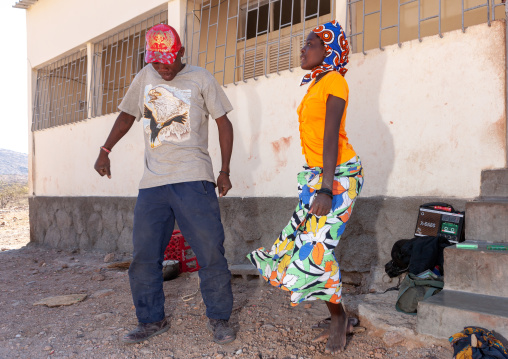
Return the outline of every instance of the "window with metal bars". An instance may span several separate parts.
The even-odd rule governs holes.
[[[32,131],[42,130],[48,128],[79,121],[87,118],[87,57],[86,49],[83,49],[41,68],[37,70],[37,79],[33,106],[32,127]]]
[[[346,31],[352,52],[364,52],[376,48],[383,50],[384,46],[395,44],[401,46],[403,42],[418,39],[422,41],[423,37],[435,35],[443,36],[445,32],[461,29],[465,31],[468,26],[491,22],[493,20],[505,18],[504,6],[505,0],[348,0]]]
[[[186,62],[205,68],[214,74],[219,83],[224,85],[271,74],[299,66],[299,54],[303,39],[308,31],[318,25],[333,19],[334,0],[258,0],[204,1],[190,0],[187,4],[187,31],[184,41],[186,48]]]
[[[144,62],[145,46],[145,37],[146,31],[156,24],[163,23],[167,24],[167,10],[166,10],[141,21],[100,41],[93,44],[93,61],[91,77],[91,117],[104,115],[118,111],[118,107],[132,81],[137,73],[147,64]]]

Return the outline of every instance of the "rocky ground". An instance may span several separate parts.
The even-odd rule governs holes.
[[[214,344],[206,327],[205,308],[198,290],[198,280],[195,273],[185,273],[173,280],[165,282],[166,310],[171,322],[171,330],[142,344],[124,345],[118,339],[137,324],[130,294],[127,271],[108,267],[111,263],[128,259],[128,255],[79,252],[70,252],[41,248],[29,245],[28,210],[25,203],[0,211],[0,358],[243,358],[278,358],[283,359],[332,358],[412,358],[443,359],[453,357],[448,347],[432,345],[422,348],[410,349],[406,346],[389,347],[370,330],[349,336],[345,352],[334,356],[324,354],[325,343],[312,343],[312,338],[319,332],[311,326],[326,316],[326,307],[319,301],[293,307],[289,305],[287,293],[273,288],[256,279],[248,280],[238,277],[232,278],[235,301],[231,321],[237,330],[237,340],[225,346]],[[85,300],[68,306],[52,307],[33,304],[44,298],[69,294],[85,294]],[[346,298],[359,298],[355,287],[347,287],[344,294]]]

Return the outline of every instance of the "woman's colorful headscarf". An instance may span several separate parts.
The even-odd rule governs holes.
[[[301,85],[307,84],[319,74],[325,72],[334,70],[337,71],[344,76],[347,71],[345,67],[348,62],[349,48],[346,36],[340,24],[335,20],[318,26],[312,30],[318,37],[322,39],[326,48],[326,56],[322,64],[316,67],[309,73],[304,76],[302,80]]]

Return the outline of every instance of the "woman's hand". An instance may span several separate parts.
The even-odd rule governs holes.
[[[332,203],[332,198],[326,194],[322,193],[318,193],[315,198],[309,212],[314,215],[318,216],[329,215],[327,214],[331,211]]]

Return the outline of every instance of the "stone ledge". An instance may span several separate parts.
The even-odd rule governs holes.
[[[358,302],[358,314],[361,325],[367,327],[373,334],[382,338],[386,345],[391,346],[401,345],[411,349],[423,347],[428,347],[431,345],[437,345],[445,347],[449,346],[448,342],[444,340],[426,335],[419,334],[416,330],[417,322],[417,317],[396,311],[395,307],[398,291],[392,291],[382,294],[369,294],[364,296],[362,300]]]

